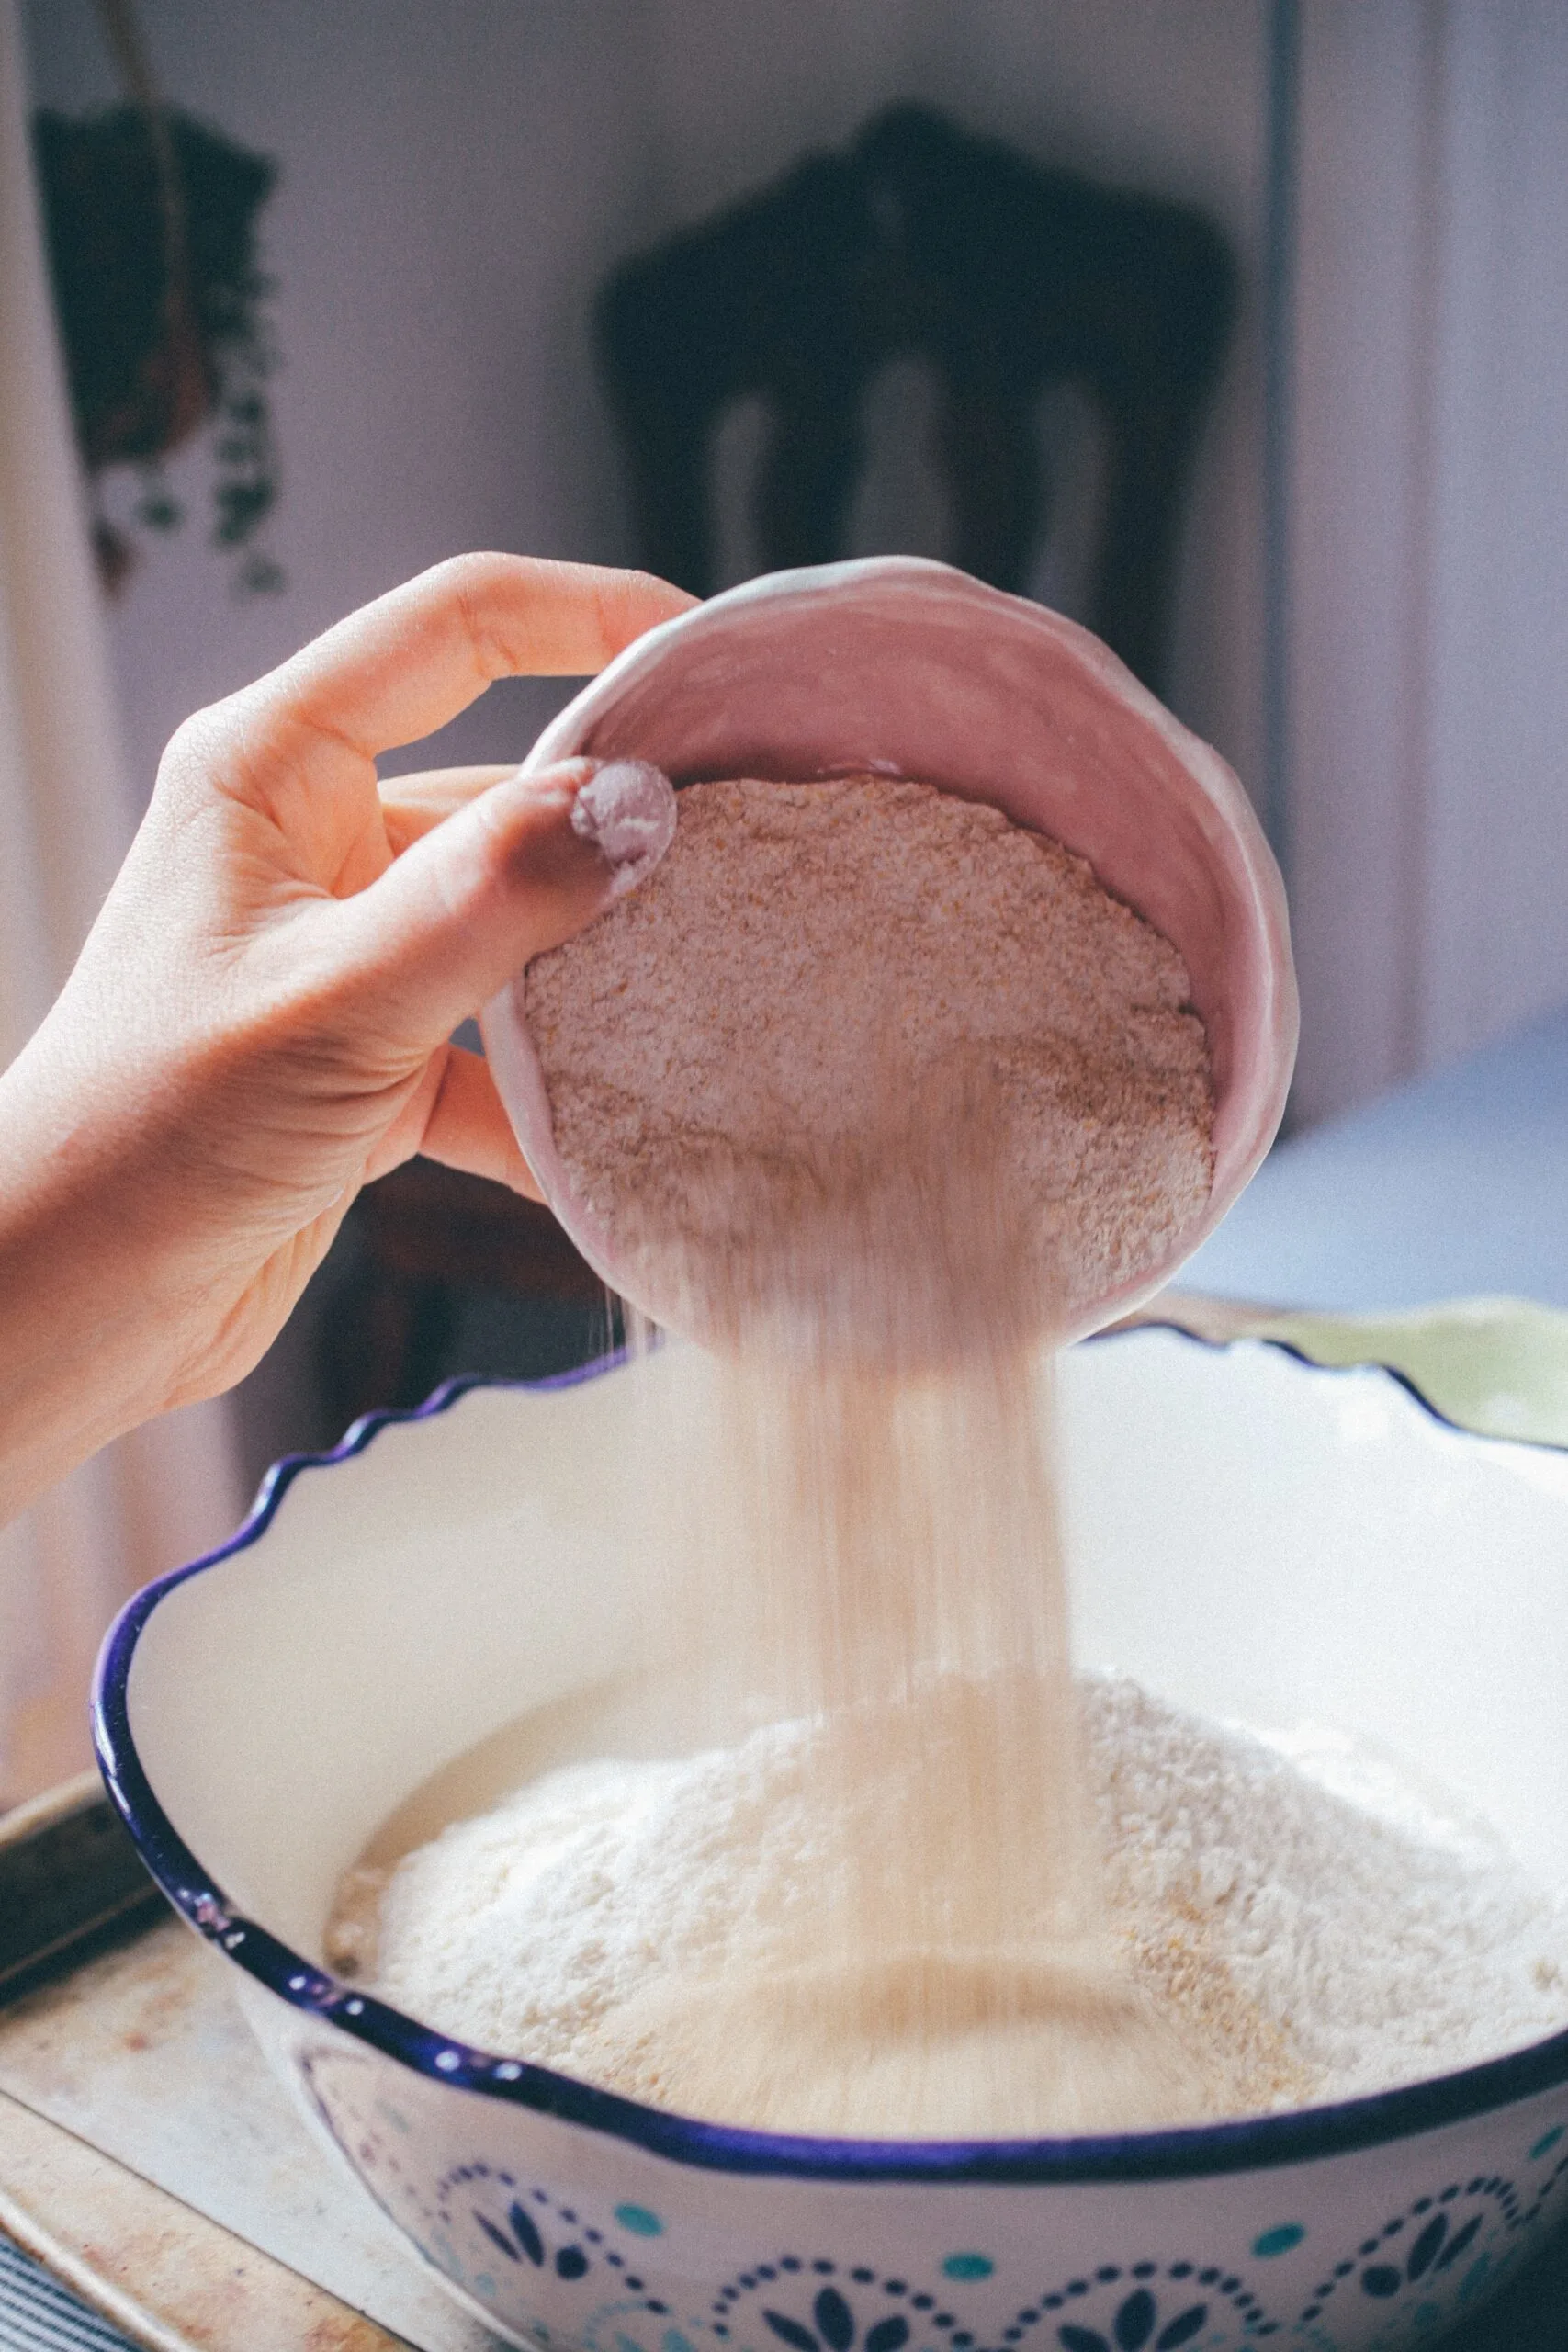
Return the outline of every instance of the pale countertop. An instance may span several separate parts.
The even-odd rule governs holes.
[[[1338,1119],[1279,1145],[1216,1234],[1180,1272],[1182,1289],[1279,1305],[1355,1312],[1405,1308],[1453,1297],[1506,1295],[1568,1310],[1568,1008],[1567,1004],[1463,1059]]]

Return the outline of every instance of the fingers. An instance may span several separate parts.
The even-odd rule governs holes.
[[[423,1155],[459,1170],[499,1182],[534,1200],[543,1199],[541,1191],[521,1151],[483,1057],[449,1045],[438,1092],[418,1148]]]
[[[383,780],[379,788],[383,818],[389,849],[395,858],[436,824],[467,805],[472,798],[515,772],[515,763],[423,771]]]
[[[367,888],[342,902],[334,916],[350,993],[375,1006],[378,1027],[407,1047],[431,1051],[535,956],[562,943],[605,910],[615,894],[615,871],[596,842],[575,830],[570,820],[579,791],[594,772],[593,763],[581,759],[531,776],[510,775],[426,831]]]
[[[647,629],[683,611],[694,601],[684,592],[641,573],[500,554],[477,554],[450,559],[352,615],[222,707],[269,733],[311,732],[365,757],[418,740],[451,720],[497,678],[512,675],[578,675],[594,673]]]

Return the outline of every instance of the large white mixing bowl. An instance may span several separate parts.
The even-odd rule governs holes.
[[[600,1681],[626,1654],[630,1443],[639,1384],[690,1384],[694,1359],[674,1347],[645,1363],[546,1389],[458,1386],[412,1416],[362,1424],[325,1463],[282,1464],[235,1542],[130,1603],[106,1646],[96,1712],[107,1781],[152,1871],[187,1920],[225,1953],[259,2038],[342,2161],[457,2295],[513,2342],[642,2352],[1171,2352],[1275,2343],[1346,2352],[1424,2343],[1510,2270],[1568,2200],[1568,2033],[1461,2074],[1317,2111],[1126,2139],[935,2145],[793,2140],[704,2125],[645,2109],[500,2052],[460,2047],[332,1978],[321,1957],[336,1879],[416,1784],[528,1708],[542,1712]],[[1061,1378],[1080,1657],[1127,1669],[1184,1706],[1280,1728],[1309,1719],[1378,1738],[1491,1817],[1521,1861],[1556,1889],[1568,1884],[1568,1455],[1459,1433],[1381,1370],[1324,1371],[1262,1342],[1218,1349],[1148,1329],[1075,1350]]]

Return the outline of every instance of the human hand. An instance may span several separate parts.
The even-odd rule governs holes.
[[[433,732],[502,675],[586,673],[692,600],[648,576],[487,554],[446,562],[354,615],[264,679],[186,722],[167,747],[146,819],[59,1002],[0,1084],[0,1521],[74,1460],[154,1411],[221,1391],[254,1363],[282,1324],[361,1185],[418,1152],[536,1192],[481,1057],[449,1046],[448,1035],[528,960],[580,930],[608,904],[613,871],[570,820],[592,763],[578,760],[526,779],[497,767],[378,781],[376,754]]]

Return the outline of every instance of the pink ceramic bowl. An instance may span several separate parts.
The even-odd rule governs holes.
[[[1085,1311],[1070,1337],[1083,1336],[1155,1295],[1224,1216],[1268,1149],[1282,1115],[1299,1021],[1284,893],[1278,867],[1239,781],[1215,752],[1181,727],[1096,638],[1059,616],[933,561],[892,556],[767,575],[730,591],[647,634],[587,686],[543,733],[525,763],[532,770],[576,754],[650,760],[677,784],[739,775],[800,780],[867,770],[918,778],[999,808],[1011,820],[1048,833],[1088,860],[1100,882],[1149,920],[1182,953],[1210,1041],[1216,1096],[1214,1182],[1206,1208],[1162,1255]],[[556,1149],[543,1074],[525,1023],[520,978],[491,1002],[480,1023],[496,1083],[547,1200],[583,1255],[612,1288],[660,1321],[660,1301],[639,1296],[619,1259],[615,1236],[577,1194]]]

